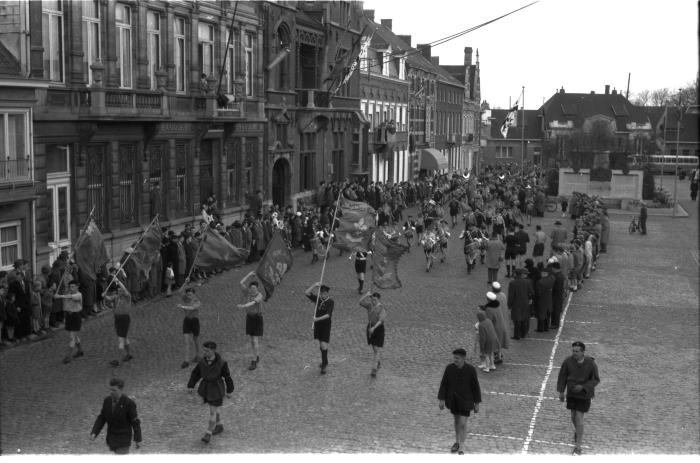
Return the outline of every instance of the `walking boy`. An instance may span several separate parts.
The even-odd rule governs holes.
[[[316,308],[313,323],[314,339],[318,340],[321,353],[322,362],[320,366],[321,370],[321,374],[326,374],[328,363],[328,345],[330,341],[331,323],[331,318],[334,306],[334,302],[329,296],[329,287],[318,282],[316,282],[305,291],[307,297],[316,304]],[[319,296],[313,292],[319,287]]]
[[[378,369],[380,368],[380,350],[384,344],[386,310],[380,301],[381,295],[377,292],[372,293],[368,292],[360,299],[359,304],[367,310],[368,316],[368,324],[366,329],[367,343],[373,348],[373,361],[371,373],[371,377],[376,377]]]
[[[68,285],[69,293],[64,295],[59,294],[55,294],[53,298],[64,299],[65,324],[65,330],[70,334],[69,350],[68,355],[61,361],[65,364],[70,362],[72,358],[80,357],[84,355],[81,345],[81,341],[79,337],[82,321],[82,294],[79,292],[77,280],[71,280]],[[75,352],[72,351],[75,347]]]
[[[132,437],[138,450],[142,439],[140,423],[135,402],[123,393],[124,381],[118,378],[111,378],[110,383],[110,395],[104,399],[102,409],[95,422],[91,432],[91,439],[95,440],[106,422],[107,426],[106,442],[110,450],[116,454],[129,454]]]
[[[198,339],[200,332],[200,324],[198,316],[198,311],[201,306],[201,302],[197,298],[193,288],[186,288],[182,299],[182,303],[176,306],[184,310],[184,316],[182,330],[184,336],[185,346],[185,355],[184,360],[181,365],[181,368],[186,368],[190,362],[195,363],[199,360],[199,352]],[[190,358],[190,345],[194,345],[195,357]]]
[[[205,443],[209,443],[212,435],[220,434],[223,430],[223,426],[220,421],[219,407],[223,405],[224,390],[228,399],[234,390],[234,385],[227,362],[216,352],[217,345],[211,341],[203,343],[203,358],[199,360],[191,375],[187,385],[189,392],[193,392],[195,386],[199,381],[198,394],[209,407],[209,419],[207,431],[201,440]]]
[[[242,291],[248,301],[243,304],[237,304],[237,308],[244,308],[247,310],[246,321],[246,335],[249,336],[251,348],[253,352],[254,358],[247,369],[252,370],[256,369],[259,360],[259,340],[263,335],[263,316],[262,312],[263,304],[263,294],[259,292],[258,286],[259,284],[257,280],[249,281],[253,278],[256,278],[256,271],[251,271],[239,283]]]
[[[124,285],[119,279],[115,279],[113,285],[109,287],[107,292],[103,293],[103,297],[113,308],[115,329],[118,340],[118,349],[123,353],[121,362],[126,362],[133,358],[130,352],[130,344],[127,336],[130,324],[131,295]],[[116,359],[110,362],[111,367],[116,367],[120,365],[120,361]]]

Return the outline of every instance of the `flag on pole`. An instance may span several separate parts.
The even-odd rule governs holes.
[[[361,60],[366,59],[367,55],[367,50],[370,44],[373,37],[375,31],[373,30],[371,34],[363,36],[361,40],[360,50],[358,56],[352,63],[340,86],[346,85],[357,68],[360,67]],[[368,63],[368,70],[370,67]]]
[[[333,63],[329,76],[324,81],[324,83],[329,82],[328,87],[328,92],[334,94],[338,91],[341,86],[348,80],[351,73],[355,69],[357,59],[360,53],[361,47],[367,26],[364,26],[359,38],[351,44],[351,49],[347,51],[341,50],[337,51],[334,64]]]
[[[203,237],[203,242],[195,260],[194,265],[201,268],[210,268],[238,266],[244,264],[248,257],[249,251],[244,249],[234,247],[230,242],[217,232],[208,227]]]
[[[291,252],[279,232],[274,232],[273,236],[257,269],[256,273],[265,290],[265,299],[269,299],[272,296],[275,286],[279,285],[284,275],[292,268],[293,260]]]
[[[92,280],[96,280],[96,275],[102,266],[110,260],[106,248],[103,237],[97,225],[92,217],[91,217],[86,228],[81,234],[75,244],[75,261],[80,269]]]
[[[402,283],[398,277],[398,262],[403,253],[408,250],[408,246],[399,243],[397,239],[399,235],[394,234],[394,240],[387,235],[384,230],[377,232],[374,245],[373,258],[373,269],[372,280],[374,285],[381,289],[396,289],[402,287]]]
[[[667,126],[668,112],[668,106],[666,106],[662,115],[657,125],[657,130],[663,134],[664,134],[665,134],[666,124]]]
[[[372,235],[376,227],[376,211],[366,203],[347,200],[341,194],[339,202],[340,213],[337,219],[337,223],[338,227],[333,231],[334,235],[333,246],[339,249],[350,251],[368,251]]]
[[[141,274],[146,278],[148,278],[152,266],[156,260],[157,255],[160,251],[160,248],[163,236],[157,217],[143,235],[140,242],[135,246],[130,259]]]
[[[508,128],[511,127],[516,127],[516,117],[518,109],[518,103],[516,100],[516,104],[511,108],[507,114],[505,119],[501,125],[500,129],[501,135],[502,133],[503,138],[507,138]]]

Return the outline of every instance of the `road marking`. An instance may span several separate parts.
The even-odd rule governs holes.
[[[691,251],[691,254],[696,263],[696,265],[700,266],[700,263],[698,259],[698,253],[694,251]]]
[[[510,440],[523,441],[524,439],[520,437],[501,435],[487,434],[468,432],[467,434],[471,436],[492,438],[499,439],[505,439]],[[537,440],[533,439],[532,442],[534,442],[549,445],[555,445],[572,447],[576,446],[574,444],[561,442],[557,442],[541,440]],[[582,448],[590,449],[591,447],[586,445],[582,445]]]
[[[547,365],[520,363],[516,363],[504,362],[504,366],[505,365],[524,366],[542,368],[546,368],[549,366]],[[552,367],[555,368],[561,368],[559,367]]]
[[[589,324],[601,324],[601,322],[591,321],[569,321],[569,323]]]
[[[563,329],[566,316],[572,296],[572,294],[570,293],[560,321],[560,325],[554,340],[554,344],[549,359],[547,370],[541,385],[539,396],[535,405],[535,406],[529,427],[527,437],[524,442],[521,452],[523,454],[527,454],[532,441],[536,422],[544,397],[545,389],[553,368],[554,359],[559,342],[560,337]]]
[[[522,340],[543,341],[555,342],[556,343],[560,342],[561,341],[557,339],[559,334],[556,335],[558,336],[553,339],[543,338],[532,338],[530,337],[522,338]],[[586,345],[595,345],[600,344],[597,342],[588,342],[587,340]],[[562,343],[567,343],[571,341],[569,341],[561,340]],[[561,327],[558,329],[561,330]]]
[[[492,395],[501,395],[517,397],[530,398],[539,398],[539,396],[535,395],[522,394],[505,392],[489,391],[484,391],[484,393]],[[556,397],[544,397],[544,399],[558,400],[558,398]]]

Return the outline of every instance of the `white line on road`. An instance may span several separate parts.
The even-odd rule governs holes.
[[[539,364],[534,364],[520,363],[516,363],[504,362],[504,365],[523,366],[541,368],[547,368],[548,366],[549,365]],[[560,368],[558,367],[553,367],[556,368]]]
[[[539,398],[539,396],[534,395],[522,394],[505,392],[489,391],[484,391],[484,393],[492,395],[501,395],[517,397],[530,398]],[[558,400],[558,398],[554,397],[544,397],[544,399]]]
[[[510,436],[501,435],[487,434],[468,432],[467,434],[471,436],[492,438],[499,439],[503,439],[520,441],[524,440],[523,438]],[[534,442],[549,445],[558,445],[563,446],[574,447],[574,444],[561,442],[557,442],[541,440],[537,440],[533,439],[532,442]],[[582,445],[583,448],[590,448],[590,446]]]
[[[591,321],[569,321],[569,323],[587,324],[601,324],[601,322]]]
[[[560,341],[556,338],[556,337],[552,339],[544,338],[533,338],[527,337],[522,339],[522,340],[543,341],[555,342],[556,343]],[[595,345],[600,344],[597,342],[588,342],[587,340],[586,345]],[[561,340],[561,342],[565,343],[570,341],[567,341]],[[561,326],[560,329],[561,331]],[[558,338],[558,333],[557,336]]]
[[[523,454],[527,454],[533,438],[534,430],[538,414],[544,398],[545,389],[553,368],[554,359],[564,325],[565,318],[573,295],[570,293],[560,321],[560,325],[556,335],[548,363],[548,367],[541,386],[538,400],[535,406],[529,427],[527,437],[524,442],[521,452]]]
[[[691,254],[696,263],[696,265],[700,266],[700,263],[698,259],[698,253],[694,251],[691,251]]]

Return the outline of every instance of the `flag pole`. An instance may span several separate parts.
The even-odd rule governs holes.
[[[202,234],[202,238],[200,242],[194,257],[192,261],[192,265],[185,279],[185,283],[188,281],[195,267],[196,261],[199,254],[203,246],[206,236],[207,231],[210,227],[210,222],[207,222],[206,226]],[[178,291],[182,290],[185,286],[184,282],[183,285],[178,290]]]
[[[525,139],[524,141],[525,116],[524,111],[525,111],[524,106],[525,108],[524,100],[525,102],[524,93],[524,85],[522,88],[522,103],[521,120],[522,118],[521,125],[521,176],[522,178],[524,175]]]
[[[333,238],[333,231],[337,217],[337,212],[341,205],[339,204],[345,184],[344,182],[340,187],[338,196],[336,202],[336,206],[334,210],[334,214],[329,233],[329,237],[323,262],[321,275],[318,288],[315,307],[314,312],[314,318],[319,305],[321,287],[322,285],[325,272],[326,263],[331,242]]]
[[[680,103],[680,92],[679,95],[679,103],[677,124],[676,145],[675,167],[674,182],[674,191],[672,209],[673,207],[672,217],[676,217],[677,188],[678,173],[679,149],[680,123],[681,123],[682,109]]]
[[[75,246],[70,253],[69,257],[68,262],[61,276],[61,279],[58,286],[56,290],[56,294],[58,294],[63,284],[65,277],[65,275],[68,269],[68,264],[75,254]],[[76,242],[76,245],[80,237],[84,234],[87,229],[89,225],[90,221],[93,217],[95,207],[94,204],[89,214],[84,226],[83,226]]]
[[[158,212],[141,235],[133,247],[133,251],[129,254],[125,260],[120,266],[120,270],[122,270],[128,261],[136,250],[137,246],[141,243],[145,235],[150,229],[159,217],[159,213]],[[109,283],[104,290],[103,293],[106,293],[114,282],[119,272],[118,270],[113,276]]]

